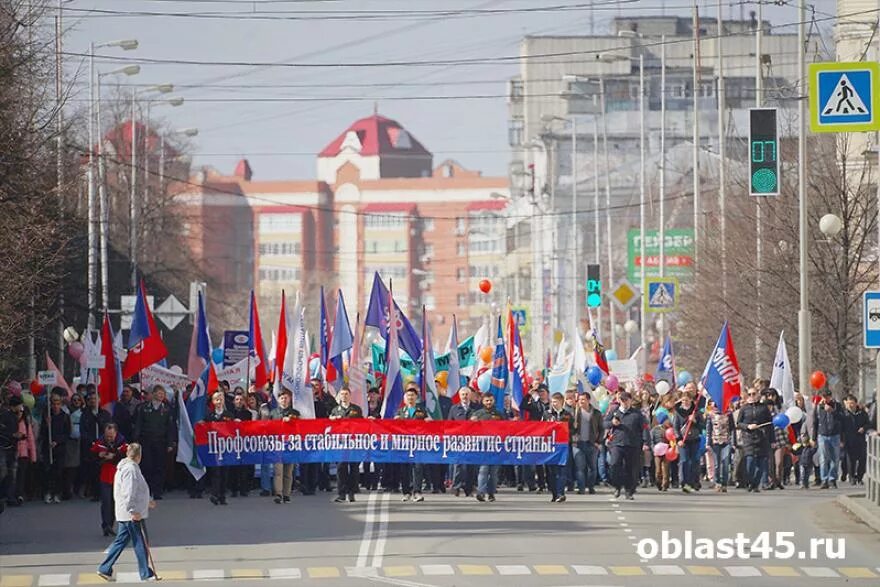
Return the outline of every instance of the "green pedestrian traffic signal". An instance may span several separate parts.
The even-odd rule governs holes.
[[[749,138],[750,172],[750,196],[772,196],[779,195],[779,150],[777,126],[777,108],[751,108],[750,113]]]
[[[601,306],[602,298],[602,287],[600,275],[600,264],[587,264],[586,296],[587,308],[597,308]]]

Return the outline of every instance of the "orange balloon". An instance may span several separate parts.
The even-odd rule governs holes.
[[[435,377],[435,381],[439,383],[443,387],[447,387],[448,379],[448,371],[439,371]]]
[[[811,385],[814,389],[818,390],[822,388],[826,385],[827,381],[826,377],[824,373],[820,371],[816,371],[811,374],[810,381]]]
[[[493,355],[493,348],[486,346],[481,349],[479,355],[483,363],[490,363],[492,359]]]

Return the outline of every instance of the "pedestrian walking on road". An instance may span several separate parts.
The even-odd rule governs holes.
[[[157,581],[156,572],[149,566],[148,553],[143,524],[149,513],[149,509],[154,508],[155,504],[150,497],[149,487],[140,469],[142,450],[139,444],[133,443],[127,446],[126,457],[118,464],[113,490],[115,505],[115,514],[118,524],[116,538],[108,549],[106,557],[97,570],[98,576],[108,581],[112,580],[114,565],[128,544],[132,542],[137,561],[140,578],[144,581]]]
[[[337,466],[337,486],[338,496],[334,501],[338,503],[345,502],[346,498],[351,502],[355,502],[355,495],[359,483],[358,474],[359,462],[339,462]],[[361,407],[351,403],[351,391],[346,387],[342,387],[335,398],[338,403],[332,410],[329,417],[332,420],[358,418],[363,418],[363,412]]]
[[[624,391],[619,394],[619,406],[613,411],[609,408],[605,418],[605,428],[609,433],[608,445],[611,456],[611,479],[615,490],[614,497],[619,497],[623,488],[626,499],[632,500],[638,483],[641,464],[641,452],[649,446],[651,441],[648,423],[641,411],[632,407],[632,397],[630,392]]]

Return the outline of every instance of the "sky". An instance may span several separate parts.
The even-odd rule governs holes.
[[[90,44],[136,37],[140,45],[134,52],[109,47],[97,50],[97,70],[106,72],[133,61],[142,64],[141,74],[118,81],[143,86],[171,82],[185,102],[180,108],[154,107],[151,112],[169,128],[198,127],[199,135],[191,142],[195,165],[209,165],[230,174],[239,158],[247,157],[257,179],[314,179],[316,154],[356,119],[378,112],[401,123],[435,155],[435,164],[449,157],[486,175],[506,175],[508,157],[506,81],[518,71],[515,60],[465,64],[447,62],[517,56],[520,38],[529,34],[578,35],[607,32],[610,19],[617,15],[690,15],[691,0],[592,0],[554,0],[68,0],[64,5],[65,80],[71,87],[71,105],[88,99],[86,55]],[[776,26],[798,21],[793,0],[764,7],[764,17]],[[737,18],[755,9],[755,2],[723,1],[724,16]],[[835,0],[814,0],[818,20],[836,12]],[[701,15],[716,15],[717,2],[700,1]],[[789,26],[778,32],[794,32]]]

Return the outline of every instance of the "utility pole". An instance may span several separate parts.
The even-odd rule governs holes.
[[[692,154],[693,180],[694,245],[694,256],[695,276],[699,269],[699,251],[701,232],[700,191],[699,161],[700,141],[699,95],[700,85],[700,58],[699,15],[697,1],[693,1],[693,79],[692,83],[693,113],[693,150]]]
[[[761,340],[760,334],[762,327],[762,302],[761,297],[763,262],[763,244],[762,197],[756,197],[756,263],[757,267],[756,278],[756,316],[755,343],[755,377],[761,377],[763,370]],[[755,33],[756,49],[755,94],[755,108],[760,108],[763,103],[762,41],[763,31],[763,0],[757,0],[757,27]]]
[[[727,282],[726,211],[726,146],[725,117],[726,116],[724,82],[723,35],[722,0],[718,0],[717,7],[717,33],[716,37],[717,47],[717,100],[718,122],[719,159],[719,199],[720,219],[722,300],[726,307],[727,301]]]
[[[606,224],[607,254],[608,258],[607,271],[607,283],[614,283],[611,213],[611,187],[610,176],[611,170],[608,152],[607,129],[607,120],[606,97],[604,77],[600,79],[600,92],[601,114],[603,123],[602,136],[605,167],[605,192],[606,208],[605,212]],[[612,304],[609,300],[610,331],[611,349],[616,351],[616,335],[615,328],[616,322],[614,309]]]
[[[639,54],[639,88],[640,142],[640,248],[641,263],[640,288],[647,296],[645,285],[646,277],[646,177],[645,96],[644,52]],[[645,308],[646,304],[642,302],[641,306],[642,322],[640,331],[641,335],[640,343],[642,347],[641,360],[642,372],[646,372],[647,364],[647,324]],[[628,346],[632,337],[627,333]]]
[[[798,314],[799,332],[799,355],[798,359],[799,379],[798,384],[801,390],[807,390],[811,360],[811,326],[808,285],[808,216],[806,186],[806,165],[807,161],[806,142],[806,91],[805,45],[806,35],[805,27],[806,13],[805,0],[799,0],[798,5],[797,28],[798,52],[797,61],[800,96],[798,102],[798,190],[799,212],[799,257],[800,279],[800,309]]]
[[[599,127],[598,116],[593,116],[593,152],[594,194],[594,263],[601,265],[600,220],[600,197],[599,174]],[[601,337],[602,327],[602,305],[600,303],[597,309],[597,321],[595,327],[596,335]]]
[[[665,171],[666,161],[665,156],[666,152],[665,139],[666,113],[666,38],[664,34],[661,38],[660,108],[660,139],[659,192],[659,277],[665,277],[665,266],[666,262],[665,249],[665,230],[666,218],[665,211],[666,189],[666,175]],[[665,322],[664,314],[662,312],[659,316],[659,340],[662,345],[664,340]],[[643,350],[647,354],[647,347]]]
[[[63,12],[63,0],[59,0],[55,20],[56,42],[55,46],[56,68],[56,137],[56,186],[59,209],[59,214],[63,218],[65,211],[65,203],[63,195],[63,153],[64,149],[63,138],[63,113],[62,109],[63,95],[63,60],[62,56],[63,26],[62,16]],[[59,369],[64,372],[64,311],[65,305],[63,286],[59,291],[58,301],[59,315],[57,326],[57,338],[56,363]]]

